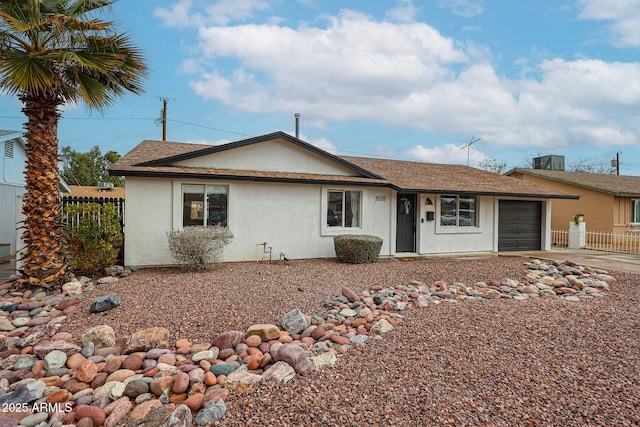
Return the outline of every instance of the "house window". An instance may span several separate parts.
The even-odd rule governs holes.
[[[329,190],[327,196],[327,215],[326,222],[328,227],[344,227],[349,228],[361,226],[361,191],[351,191]]]
[[[640,223],[640,199],[632,199],[631,202],[631,223]]]
[[[456,226],[460,227],[469,226],[477,226],[477,201],[475,196],[447,195],[443,195],[440,199],[440,213],[441,217],[440,226]]]
[[[182,189],[183,195],[183,226],[195,226],[212,225],[227,226],[228,187],[217,185],[183,185]]]

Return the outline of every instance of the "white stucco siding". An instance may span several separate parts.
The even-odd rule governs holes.
[[[420,216],[418,220],[419,236],[419,254],[435,254],[477,252],[494,252],[494,238],[497,234],[495,220],[495,197],[478,197],[478,227],[448,227],[440,225],[440,199],[438,195],[427,194],[419,196]],[[426,221],[426,210],[434,210],[434,221]],[[431,199],[433,205],[428,207],[424,205],[427,197]]]
[[[369,188],[364,192],[363,209],[365,215],[363,218],[363,234],[368,234],[383,238],[383,244],[381,250],[381,256],[392,256],[396,246],[394,230],[396,229],[391,226],[395,220],[395,191],[388,188]]]
[[[266,242],[266,248],[272,247],[272,259],[278,259],[281,252],[289,259],[330,257],[330,240],[321,237],[319,225],[321,213],[320,202],[320,190],[318,186],[308,185],[259,184],[253,183],[235,183],[230,186],[229,197],[229,215],[228,226],[235,236],[232,242],[225,250],[224,259],[230,261],[244,261],[260,259],[269,259],[269,257],[258,244]]]
[[[335,257],[333,237],[338,234],[372,234],[383,238],[382,256],[390,254],[390,213],[391,189],[369,189],[361,187],[324,187],[316,185],[240,182],[229,182],[206,180],[145,179],[129,177],[126,182],[127,198],[125,213],[125,263],[129,265],[146,266],[175,264],[169,253],[166,235],[167,230],[182,228],[182,184],[198,184],[227,185],[229,189],[227,218],[229,228],[235,236],[224,252],[224,261],[254,261],[258,258],[268,258],[259,244],[265,242],[272,248],[272,260],[278,260],[281,252],[290,259]],[[326,193],[328,189],[362,191],[362,225],[357,228],[338,228],[326,226]]]
[[[282,140],[276,139],[207,155],[182,161],[175,164],[183,166],[242,170],[257,170],[264,171],[338,175],[343,176],[350,176],[355,175],[353,171],[321,156],[314,154],[307,150]]]
[[[125,264],[136,266],[167,265],[174,263],[169,254],[166,232],[171,229],[173,212],[172,207],[173,196],[172,191],[173,187],[171,179],[152,179],[128,177],[126,181],[125,230]]]
[[[225,250],[224,257],[225,261],[245,261],[268,258],[268,254],[263,254],[263,247],[257,245],[264,242],[272,249],[272,259],[279,259],[280,253],[291,259],[335,257],[333,241],[334,236],[340,234],[371,234],[378,235],[384,239],[382,254],[388,254],[388,237],[389,231],[388,206],[382,206],[371,203],[372,190],[363,188],[339,187],[324,187],[313,185],[291,184],[273,184],[237,182],[230,184],[229,195],[229,215],[228,226],[235,236],[232,242]],[[326,194],[329,189],[362,191],[362,226],[357,228],[330,228],[326,226]]]

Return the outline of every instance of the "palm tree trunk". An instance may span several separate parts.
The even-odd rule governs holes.
[[[66,266],[62,241],[61,200],[59,196],[58,153],[57,127],[60,115],[58,107],[61,103],[58,97],[38,95],[24,95],[20,97],[24,106],[22,110],[27,117],[25,137],[27,141],[26,148],[27,161],[26,170],[26,192],[23,205],[23,212],[26,217],[23,238],[26,244],[26,249],[23,253],[23,269],[25,276],[21,283],[49,288],[61,285],[66,271]]]

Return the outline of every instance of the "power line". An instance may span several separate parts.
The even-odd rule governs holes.
[[[247,134],[234,131],[227,130],[209,126],[197,124],[189,122],[173,119],[167,119],[167,121],[169,121],[188,125],[207,129],[234,134],[242,136],[252,137],[256,135],[253,135]]]

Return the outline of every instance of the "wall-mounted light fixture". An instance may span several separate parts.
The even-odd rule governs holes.
[[[425,205],[428,206],[432,206],[433,204],[431,198],[426,198]]]

